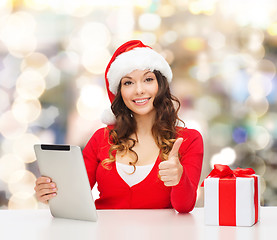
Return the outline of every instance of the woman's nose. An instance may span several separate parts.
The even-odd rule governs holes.
[[[144,93],[144,89],[143,84],[139,83],[137,83],[136,90],[137,94],[140,95]]]

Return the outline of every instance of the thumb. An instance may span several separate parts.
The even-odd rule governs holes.
[[[169,154],[168,159],[170,159],[172,157],[178,157],[178,152],[181,145],[183,141],[183,138],[177,138],[174,144],[173,145],[173,146]]]

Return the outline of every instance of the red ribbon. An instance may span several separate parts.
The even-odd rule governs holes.
[[[213,177],[220,178],[219,185],[219,225],[232,225],[236,226],[236,181],[224,181],[227,180],[233,180],[239,177],[250,177],[254,178],[254,186],[255,192],[254,196],[255,214],[255,224],[258,220],[258,183],[257,176],[254,176],[255,172],[253,169],[249,168],[244,169],[240,168],[234,169],[236,170],[231,170],[229,166],[218,164],[214,164],[214,168],[211,172],[206,178]],[[204,184],[204,180],[201,185],[203,188]]]
[[[255,171],[251,168],[241,169],[243,168],[238,168],[234,170],[231,170],[229,166],[226,165],[216,164],[215,163],[214,168],[207,177],[226,178],[246,177],[250,177],[250,175],[255,174]],[[204,185],[204,180],[201,185],[202,188]]]

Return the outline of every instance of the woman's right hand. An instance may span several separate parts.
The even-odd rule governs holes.
[[[36,181],[36,185],[34,189],[36,193],[37,200],[45,204],[47,204],[49,200],[56,196],[57,194],[57,188],[55,183],[48,177],[39,177]]]

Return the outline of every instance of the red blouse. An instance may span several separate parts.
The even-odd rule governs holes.
[[[198,131],[191,129],[177,127],[177,137],[182,137],[184,140],[179,150],[180,160],[183,167],[183,174],[178,185],[171,187],[166,187],[158,177],[160,157],[157,158],[153,168],[146,178],[137,184],[131,187],[121,178],[116,169],[115,162],[111,164],[111,170],[104,169],[100,162],[109,157],[108,153],[110,146],[108,142],[109,134],[107,128],[102,128],[96,131],[87,144],[83,151],[84,159],[91,187],[92,188],[97,180],[99,193],[99,199],[95,199],[96,209],[152,209],[173,208],[180,212],[188,212],[193,209],[196,201],[197,189],[201,172],[203,156],[203,142],[202,137]]]

